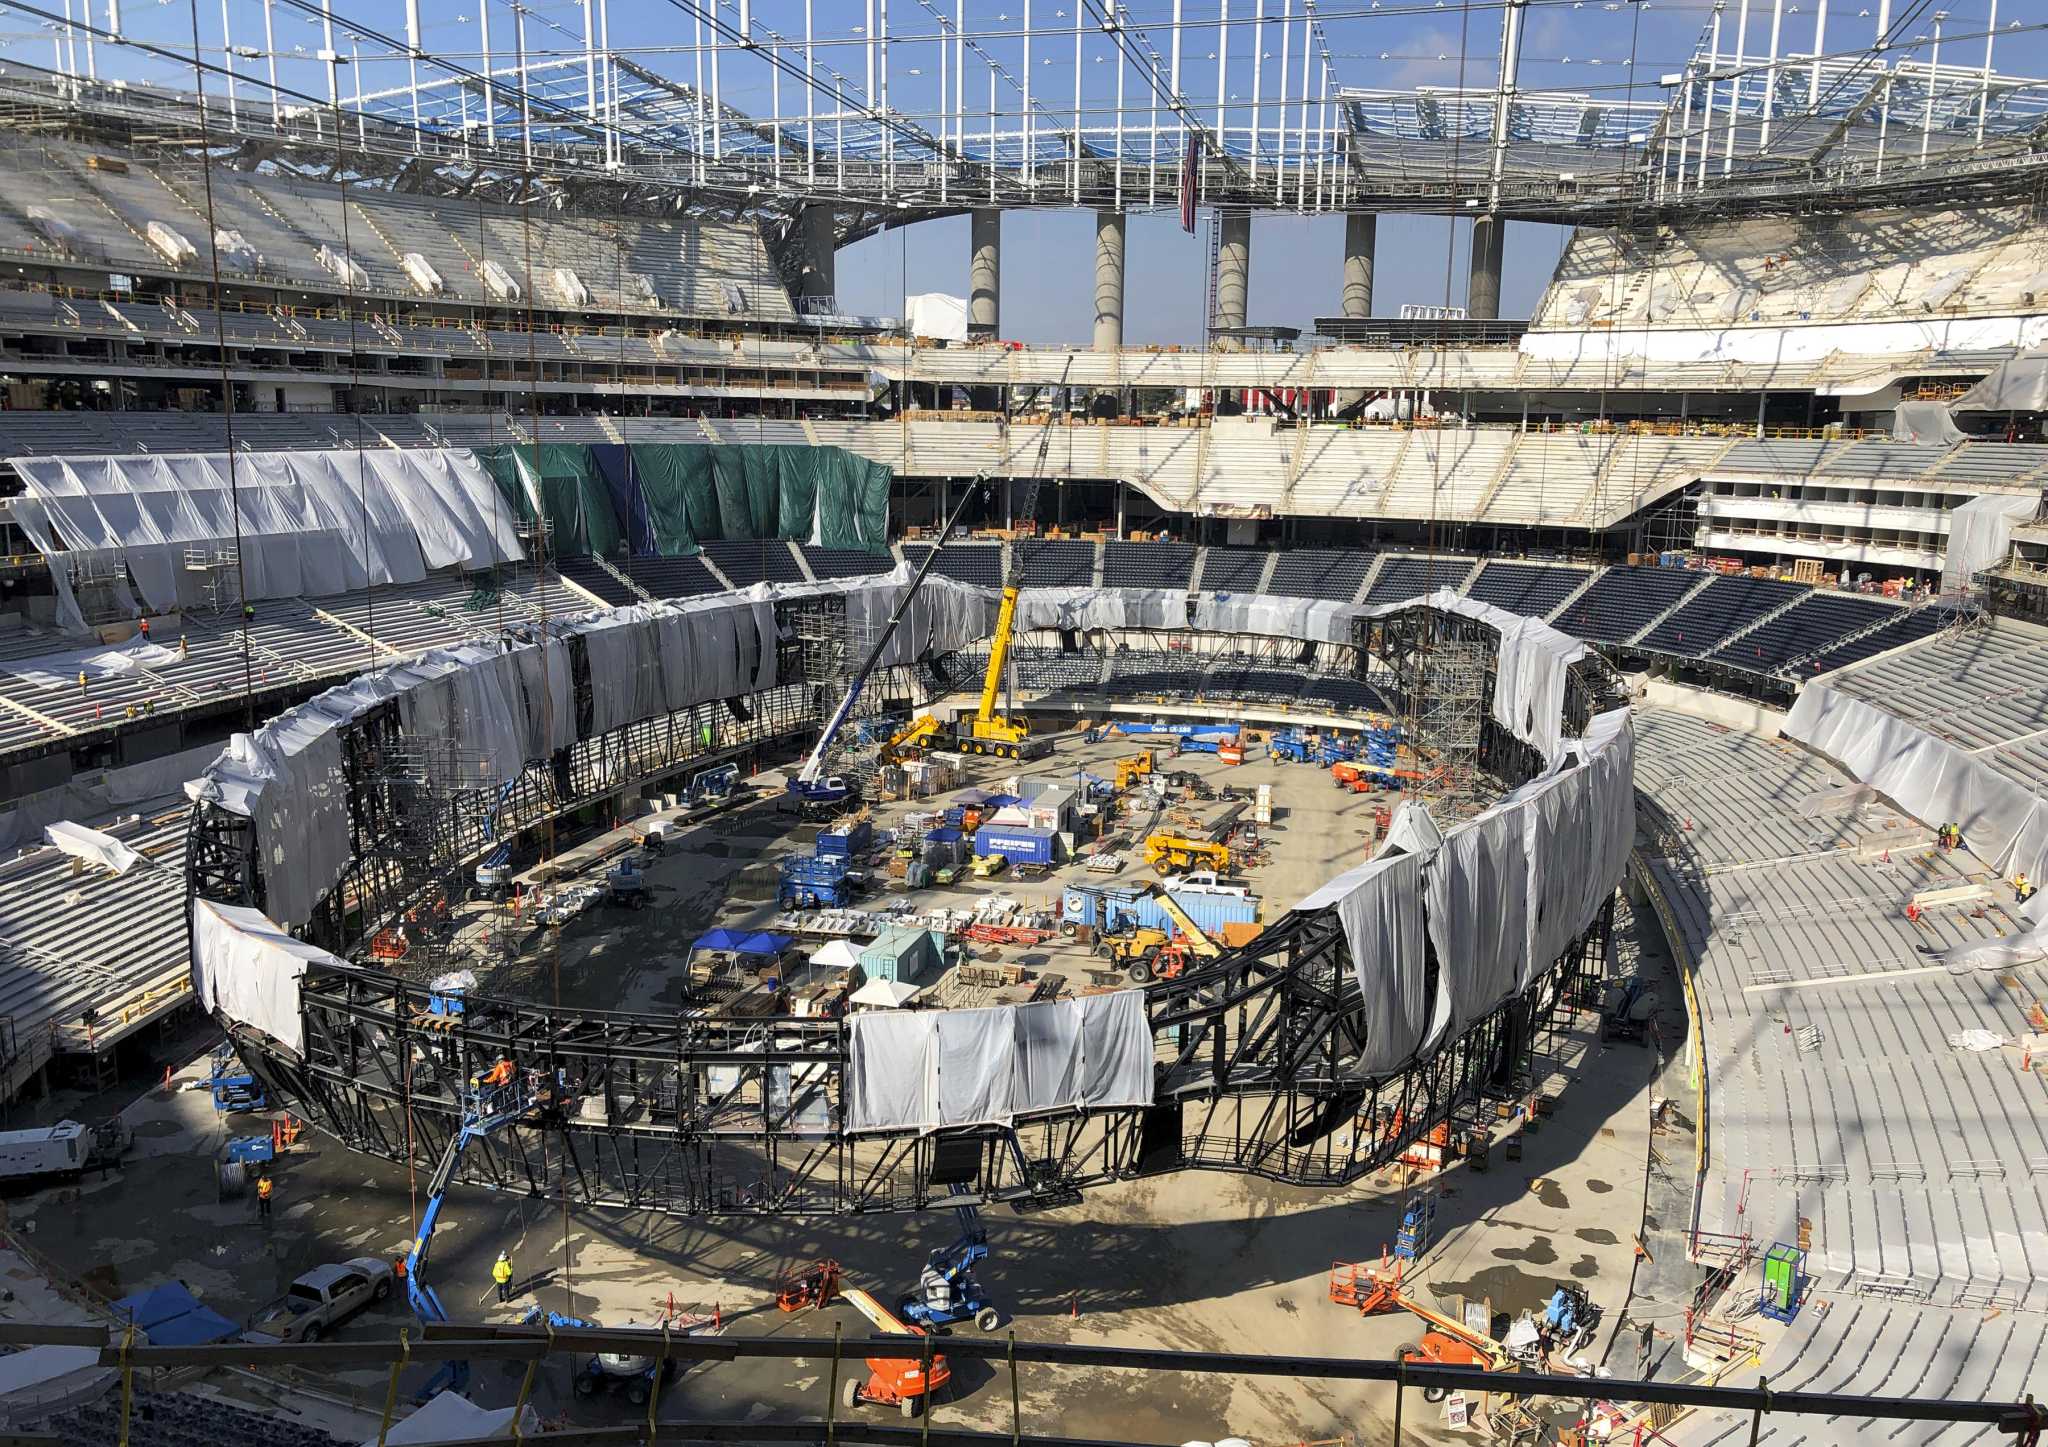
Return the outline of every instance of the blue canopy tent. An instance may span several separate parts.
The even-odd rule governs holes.
[[[123,1324],[130,1322],[155,1346],[184,1346],[208,1344],[236,1337],[242,1329],[234,1322],[200,1303],[182,1283],[173,1282],[154,1286],[115,1302],[112,1308]]]
[[[756,931],[744,931],[716,928],[705,933],[692,942],[685,961],[686,966],[700,949],[742,956],[777,958],[794,942],[794,936]]]

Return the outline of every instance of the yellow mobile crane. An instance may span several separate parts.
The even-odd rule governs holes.
[[[955,746],[964,752],[993,754],[1004,757],[1026,759],[1042,757],[1051,750],[1049,740],[1033,739],[1026,724],[996,712],[997,699],[1013,637],[1021,582],[1022,562],[1013,543],[1011,568],[1002,592],[987,667],[976,713],[970,718],[955,720]]]

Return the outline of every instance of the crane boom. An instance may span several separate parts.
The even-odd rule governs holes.
[[[880,634],[798,774],[790,782],[791,791],[802,795],[817,785],[826,755],[849,716],[863,689],[933,567],[946,539],[986,480],[986,473],[976,476],[939,530],[937,541],[915,573]]]
[[[986,724],[992,721],[997,697],[1012,640],[1020,589],[1014,576],[1006,584],[1002,592],[988,664],[976,715],[978,722]]]

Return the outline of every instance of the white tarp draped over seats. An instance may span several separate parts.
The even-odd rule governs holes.
[[[480,569],[523,559],[514,518],[472,453],[464,449],[348,450],[9,459],[25,484],[16,517],[40,548],[81,565],[127,570],[151,613],[200,604],[203,575],[186,567],[188,553],[235,553],[247,598],[327,596],[378,584],[418,582],[429,570],[457,566]],[[63,624],[83,629],[63,568],[55,568]]]
[[[1901,401],[1895,408],[1892,435],[1898,441],[1947,445],[1965,440],[1967,434],[1957,427],[1949,403],[1941,401]]]
[[[1783,726],[1783,734],[1839,762],[1851,775],[1889,797],[1914,816],[1933,825],[1959,824],[1973,853],[2008,875],[2022,870],[2037,878],[2048,874],[2048,803],[1978,758],[1871,703],[1823,686],[1810,684],[1802,690]]]
[[[1188,627],[1188,599],[1184,590],[1077,587],[1032,589],[1021,593],[1017,626],[1023,629],[1052,629],[1071,631],[1130,628],[1184,630]]]
[[[1149,1105],[1153,1089],[1153,1044],[1141,990],[1125,990],[1061,1001],[980,1009],[861,1013],[850,1020],[846,1129],[850,1132],[935,1129],[970,1124],[1009,1124],[1019,1117],[1052,1109]]]
[[[1944,559],[1941,586],[1944,592],[1967,588],[1977,573],[2004,560],[2015,525],[2033,518],[2042,503],[2037,490],[2022,496],[1992,494],[1976,497],[1949,511],[1949,537]]]
[[[310,964],[346,965],[342,960],[317,947],[293,938],[257,909],[193,900],[192,982],[201,1009],[210,1013],[217,1009],[230,1020],[256,1027],[296,1053],[304,1050],[298,988]]]

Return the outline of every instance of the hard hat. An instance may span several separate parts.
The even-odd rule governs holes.
[[[498,1255],[498,1260],[504,1260],[508,1259],[508,1253],[502,1249]]]

